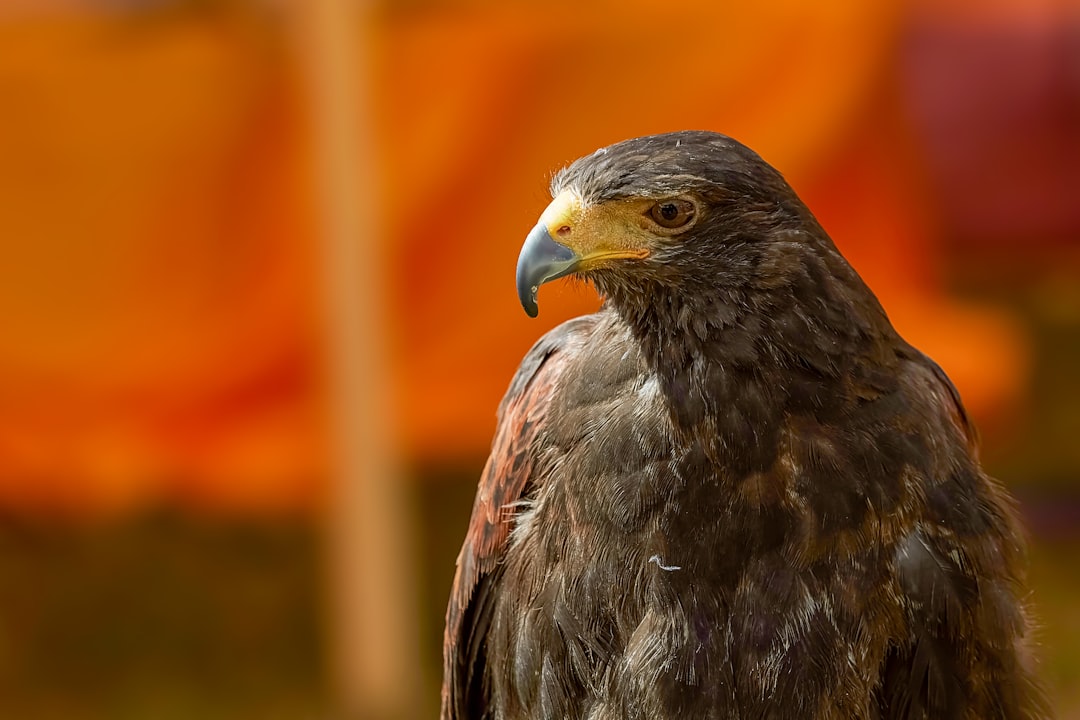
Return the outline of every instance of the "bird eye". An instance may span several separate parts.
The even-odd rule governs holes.
[[[656,224],[666,229],[676,229],[688,225],[695,216],[695,205],[688,200],[677,198],[658,201],[649,210],[647,214]]]

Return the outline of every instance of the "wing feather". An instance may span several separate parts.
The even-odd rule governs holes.
[[[982,472],[977,463],[978,438],[956,390],[941,368],[920,352],[908,368],[909,390],[936,405],[937,420],[928,420],[932,431],[951,425],[959,443],[948,456],[938,461],[935,474],[923,489],[924,517],[896,546],[894,559],[907,636],[894,641],[882,667],[882,681],[876,691],[882,720],[914,720],[977,717],[1026,718],[1042,717],[1041,698],[1029,666],[1025,666],[1025,608],[1016,591],[1022,586],[1022,544],[1013,505],[1001,487]]]
[[[505,550],[512,524],[515,504],[528,497],[538,480],[534,475],[537,436],[547,421],[547,411],[559,376],[568,361],[567,345],[594,320],[585,316],[560,325],[538,341],[524,358],[499,407],[497,428],[490,455],[482,473],[466,537],[457,560],[457,569],[447,611],[444,645],[444,679],[442,691],[442,719],[449,720],[484,717],[486,706],[483,686],[484,638],[490,619],[491,606],[500,575],[499,562]]]

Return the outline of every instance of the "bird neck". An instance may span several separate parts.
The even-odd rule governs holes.
[[[608,294],[610,304],[635,337],[652,369],[661,377],[695,374],[709,366],[718,365],[728,369],[744,367],[760,367],[768,358],[762,356],[762,348],[768,345],[770,323],[766,307],[758,308],[744,292],[694,286],[691,282],[674,287],[652,282],[647,288],[635,287],[631,293],[615,286]]]
[[[609,297],[614,310],[629,327],[640,347],[644,358],[680,409],[689,410],[689,417],[676,418],[693,423],[700,419],[697,409],[708,411],[710,407],[698,408],[692,398],[705,398],[709,406],[723,404],[731,393],[741,392],[741,388],[719,382],[722,376],[749,382],[775,365],[778,358],[769,351],[769,323],[766,316],[754,310],[746,297],[737,292],[683,286],[676,288],[655,284],[644,293],[622,296],[617,290]]]
[[[629,327],[666,398],[674,428],[687,439],[697,441],[729,456],[728,465],[738,464],[739,471],[750,472],[767,469],[774,459],[779,436],[788,415],[805,413],[823,418],[840,411],[845,385],[864,374],[859,368],[886,365],[898,339],[875,300],[849,304],[839,300],[824,310],[820,303],[811,307],[795,292],[757,293],[751,288],[696,287],[691,283],[673,287],[660,284],[628,294],[615,287],[609,296],[612,308]]]

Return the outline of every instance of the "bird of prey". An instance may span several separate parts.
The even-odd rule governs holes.
[[[606,299],[598,313],[568,321],[541,338],[525,357],[500,406],[491,455],[482,474],[447,610],[442,720],[801,719],[1032,719],[1045,715],[1032,668],[1022,540],[1009,495],[979,465],[976,437],[956,390],[939,366],[897,334],[879,303],[780,174],[748,148],[722,134],[688,131],[627,140],[577,160],[554,176],[551,202],[525,240],[517,267],[517,287],[524,310],[535,317],[537,287],[566,274],[586,280]]]

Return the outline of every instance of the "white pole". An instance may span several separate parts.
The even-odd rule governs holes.
[[[299,20],[308,81],[321,243],[333,461],[326,516],[326,569],[329,581],[328,636],[333,687],[340,717],[406,720],[417,718],[423,686],[419,665],[415,579],[414,526],[401,476],[388,362],[387,261],[386,242],[380,217],[379,186],[371,116],[370,0],[298,0],[293,6]]]

